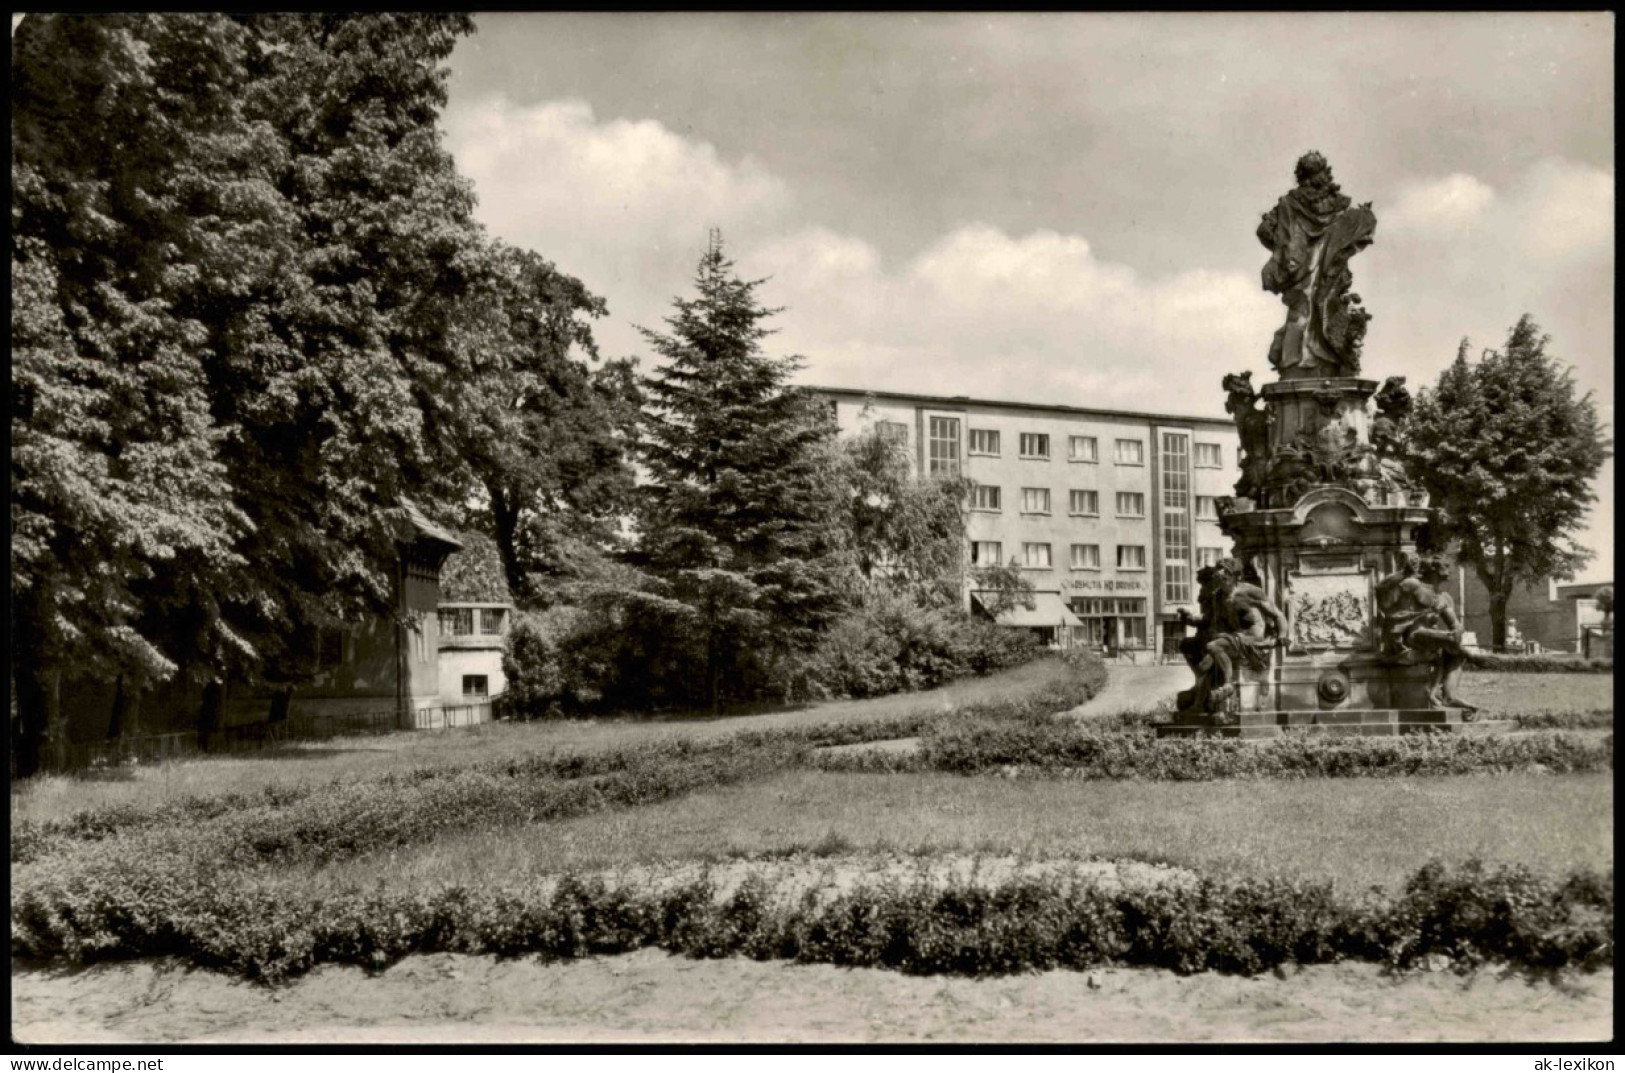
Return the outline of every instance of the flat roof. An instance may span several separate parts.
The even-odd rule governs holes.
[[[796,385],[812,392],[827,394],[897,399],[913,402],[955,406],[974,405],[992,406],[1022,410],[1133,418],[1160,422],[1233,426],[1232,419],[1225,417],[1209,417],[1073,406],[1066,405],[955,396],[932,395],[888,390],[836,387],[817,385]]]

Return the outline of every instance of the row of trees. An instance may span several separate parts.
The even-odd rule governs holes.
[[[440,143],[447,56],[473,23],[459,15],[194,14],[157,16],[25,16],[13,35],[12,679],[18,768],[30,773],[59,718],[61,672],[113,681],[125,702],[164,683],[201,696],[200,727],[215,719],[227,679],[288,688],[311,673],[310,637],[389,612],[409,501],[466,539],[447,581],[465,594],[510,595],[523,605],[576,604],[617,625],[620,687],[639,699],[720,702],[783,686],[793,659],[882,576],[936,604],[959,592],[960,499],[954,487],[909,482],[906,461],[875,443],[837,449],[825,413],[787,384],[795,363],[763,355],[767,310],[714,243],[699,267],[696,297],[678,301],[665,331],[645,333],[661,365],[645,380],[630,359],[599,360],[590,327],[605,303],[537,254],[500,243],[473,221],[474,196]]]
[[[14,30],[12,76],[12,660],[19,768],[30,772],[55,715],[57,672],[65,668],[118,680],[125,695],[175,680],[203,686],[206,707],[227,677],[297,682],[307,661],[298,639],[387,609],[408,497],[444,521],[490,534],[512,584],[554,569],[558,545],[612,529],[634,487],[626,447],[640,397],[630,362],[595,362],[590,327],[604,303],[537,255],[496,242],[472,220],[473,195],[442,146],[436,122],[446,98],[444,60],[473,23],[465,15],[26,16]]]
[[[446,57],[473,25],[465,15],[26,16],[13,34],[12,659],[19,769],[31,772],[56,715],[55,684],[62,668],[117,681],[124,697],[168,681],[201,687],[205,722],[227,678],[289,686],[310,671],[302,638],[388,611],[407,500],[464,534],[472,551],[452,566],[452,585],[537,606],[573,605],[601,643],[577,649],[602,665],[590,676],[634,702],[709,703],[791,689],[830,627],[884,592],[892,622],[956,607],[962,590],[963,488],[957,481],[913,481],[907,458],[875,434],[837,445],[827,413],[788,384],[796,364],[763,354],[771,314],[713,241],[700,263],[694,298],[678,299],[664,330],[644,332],[660,364],[644,379],[629,359],[599,360],[590,329],[605,303],[538,255],[497,242],[472,219],[474,196],[440,143]],[[1468,562],[1484,563],[1495,583],[1573,567],[1576,551],[1545,548],[1529,534],[1573,528],[1602,454],[1594,417],[1557,414],[1555,388],[1543,338],[1526,318],[1501,354],[1469,369],[1465,357],[1417,404],[1415,458]]]

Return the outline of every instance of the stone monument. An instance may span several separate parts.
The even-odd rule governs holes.
[[[1324,157],[1311,151],[1296,163],[1296,186],[1265,214],[1256,234],[1271,255],[1262,272],[1263,288],[1280,296],[1287,314],[1267,354],[1279,380],[1255,389],[1249,372],[1223,378],[1227,409],[1238,427],[1241,450],[1236,495],[1219,500],[1221,527],[1234,543],[1237,555],[1198,572],[1200,615],[1181,649],[1197,681],[1179,696],[1174,720],[1157,727],[1161,736],[1208,735],[1262,738],[1288,733],[1385,735],[1423,731],[1485,732],[1508,725],[1482,722],[1454,693],[1462,664],[1461,624],[1444,583],[1449,572],[1439,560],[1418,558],[1414,535],[1430,516],[1425,495],[1407,474],[1397,450],[1411,401],[1402,376],[1379,383],[1358,376],[1368,314],[1353,291],[1350,259],[1373,242],[1377,220],[1369,204],[1355,206],[1340,190]]]

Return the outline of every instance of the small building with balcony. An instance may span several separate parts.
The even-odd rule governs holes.
[[[513,612],[511,604],[495,602],[441,602],[437,608],[439,704],[444,707],[483,704],[505,690],[502,659]]]

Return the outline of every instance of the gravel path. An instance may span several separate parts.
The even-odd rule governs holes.
[[[1157,665],[1110,664],[1108,682],[1104,689],[1092,699],[1063,714],[1066,718],[1082,719],[1094,716],[1113,716],[1126,712],[1151,710],[1166,702],[1171,702],[1178,691],[1189,686],[1192,673],[1181,663]]]

